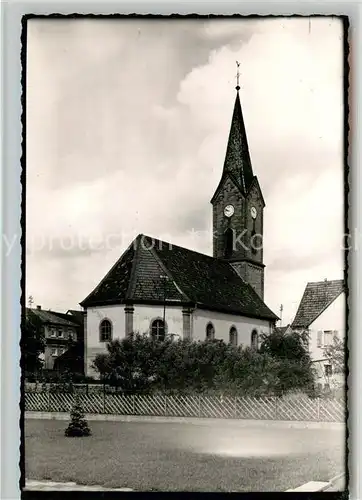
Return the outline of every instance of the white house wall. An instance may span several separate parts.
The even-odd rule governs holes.
[[[158,318],[163,319],[164,310],[163,306],[134,305],[133,331],[141,334],[145,333],[149,333],[150,326],[152,321]],[[183,331],[182,306],[167,306],[165,310],[165,320],[167,327],[167,332],[178,335],[183,336]]]
[[[319,360],[325,358],[323,348],[317,346],[318,331],[324,331],[337,330],[338,332],[339,338],[343,339],[345,335],[345,316],[346,312],[345,303],[346,298],[344,293],[341,293],[337,299],[309,326],[309,347],[312,360]]]
[[[260,333],[271,333],[271,329],[270,322],[265,320],[255,319],[240,316],[197,309],[193,314],[193,340],[205,340],[206,336],[206,328],[209,321],[213,324],[215,332],[215,339],[224,340],[227,344],[229,341],[229,332],[231,327],[233,326],[237,329],[238,337],[238,345],[242,344],[244,347],[251,346],[251,336],[253,329],[257,330],[260,340]]]
[[[215,330],[215,339],[223,340],[228,344],[230,328],[234,326],[237,330],[238,336],[238,345],[242,344],[245,347],[251,345],[251,331],[256,330],[258,334],[271,332],[271,325],[268,321],[197,309],[193,312],[191,320],[192,339],[204,341],[206,337],[206,326],[211,321]],[[87,375],[95,376],[97,374],[90,368],[96,354],[106,352],[106,343],[100,342],[99,327],[102,319],[108,319],[112,325],[113,339],[121,339],[125,337],[125,316],[124,305],[115,305],[91,308],[87,308],[85,337],[86,363],[86,369]],[[153,320],[163,317],[164,310],[162,305],[158,306],[140,305],[134,304],[133,331],[140,333],[148,333]],[[167,306],[165,313],[167,332],[178,335],[183,339],[183,318],[181,306]]]
[[[113,338],[123,338],[125,335],[125,320],[124,305],[113,305],[111,306],[103,306],[87,309],[86,326],[86,367],[87,375],[95,376],[95,372],[91,368],[92,362],[97,354],[100,353],[106,352],[106,343],[100,341],[99,329],[100,323],[103,319],[108,319],[112,325]]]

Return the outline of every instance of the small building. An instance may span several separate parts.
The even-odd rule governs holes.
[[[35,308],[27,308],[27,313],[30,312],[36,315],[39,319],[44,327],[45,345],[43,360],[44,360],[44,369],[49,370],[53,369],[55,360],[60,356],[67,351],[70,340],[77,342],[77,332],[79,328],[79,325],[73,321],[61,317],[57,314],[51,311],[43,310],[39,305]]]
[[[323,389],[328,390],[340,385],[344,383],[344,375],[340,374],[337,366],[334,366],[330,359],[326,355],[326,348],[334,344],[334,339],[344,342],[346,331],[346,298],[344,280],[325,280],[317,282],[309,282],[306,287],[294,320],[291,326],[296,331],[302,333],[307,331],[309,340],[308,345],[311,358],[315,366],[317,377],[316,383]]]
[[[77,324],[76,341],[70,345],[67,350],[57,357],[53,366],[54,370],[61,372],[69,369],[70,373],[84,375],[84,323],[85,311],[69,309],[66,313],[52,312],[56,315],[63,319]]]
[[[275,327],[275,332],[283,335],[287,335],[292,333],[293,331],[290,324],[289,324],[285,326],[283,326]]]

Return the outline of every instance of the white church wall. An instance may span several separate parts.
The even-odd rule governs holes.
[[[91,368],[92,362],[97,354],[106,352],[106,342],[100,342],[99,328],[101,320],[107,319],[111,322],[112,326],[113,339],[125,337],[125,320],[124,305],[112,305],[110,306],[101,306],[87,309],[87,336],[86,341],[87,361],[86,365],[87,375],[95,376],[95,372]]]
[[[215,332],[215,339],[224,340],[227,344],[229,341],[229,332],[231,327],[233,326],[237,329],[238,337],[238,345],[242,344],[244,347],[251,346],[251,335],[253,330],[257,331],[260,339],[260,333],[271,333],[271,325],[269,321],[238,316],[228,314],[197,309],[193,314],[193,339],[197,341],[199,340],[203,341],[206,337],[206,328],[209,321],[213,324]]]
[[[324,334],[325,331],[337,331],[339,339],[343,339],[345,335],[345,316],[346,312],[345,303],[346,298],[345,293],[341,293],[337,299],[309,326],[309,349],[312,360],[317,360],[324,359],[325,355],[324,354],[325,341]],[[322,345],[318,347],[318,332],[322,332],[324,333],[319,335],[322,337]]]
[[[147,305],[136,305],[134,306],[133,331],[141,334],[150,332],[150,326],[152,321],[157,318],[163,319],[164,310],[162,305],[155,305],[151,306]],[[165,310],[165,319],[167,327],[167,332],[183,336],[183,329],[182,306],[167,306]]]

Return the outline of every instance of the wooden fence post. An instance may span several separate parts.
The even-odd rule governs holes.
[[[276,395],[275,400],[275,420],[279,419],[278,418],[278,398]]]
[[[164,410],[165,412],[165,416],[167,416],[167,395],[165,395],[165,406]]]
[[[105,385],[103,388],[103,412],[105,415],[106,411],[106,400]]]
[[[201,397],[199,394],[198,401],[198,416],[201,417]]]
[[[234,403],[234,418],[237,418],[237,400],[236,396],[233,397]]]
[[[50,395],[51,397],[50,391],[48,388],[48,406],[47,404],[48,408],[48,412],[51,412],[51,402]]]
[[[317,420],[320,421],[320,399],[318,396],[317,401]]]
[[[135,394],[132,394],[132,412],[134,416],[135,414]]]

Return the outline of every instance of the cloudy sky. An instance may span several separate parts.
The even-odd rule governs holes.
[[[240,93],[254,172],[258,176],[266,203],[264,225],[265,301],[278,315],[280,304],[284,305],[283,322],[292,321],[307,281],[343,278],[343,55],[341,22],[331,18],[274,18],[254,20],[45,20],[30,20],[28,28],[27,100],[27,248],[26,293],[45,308],[60,310],[79,307],[78,303],[93,289],[137,234],[143,233],[212,255],[212,213],[210,201],[221,176],[235,95],[236,60],[241,62]]]

